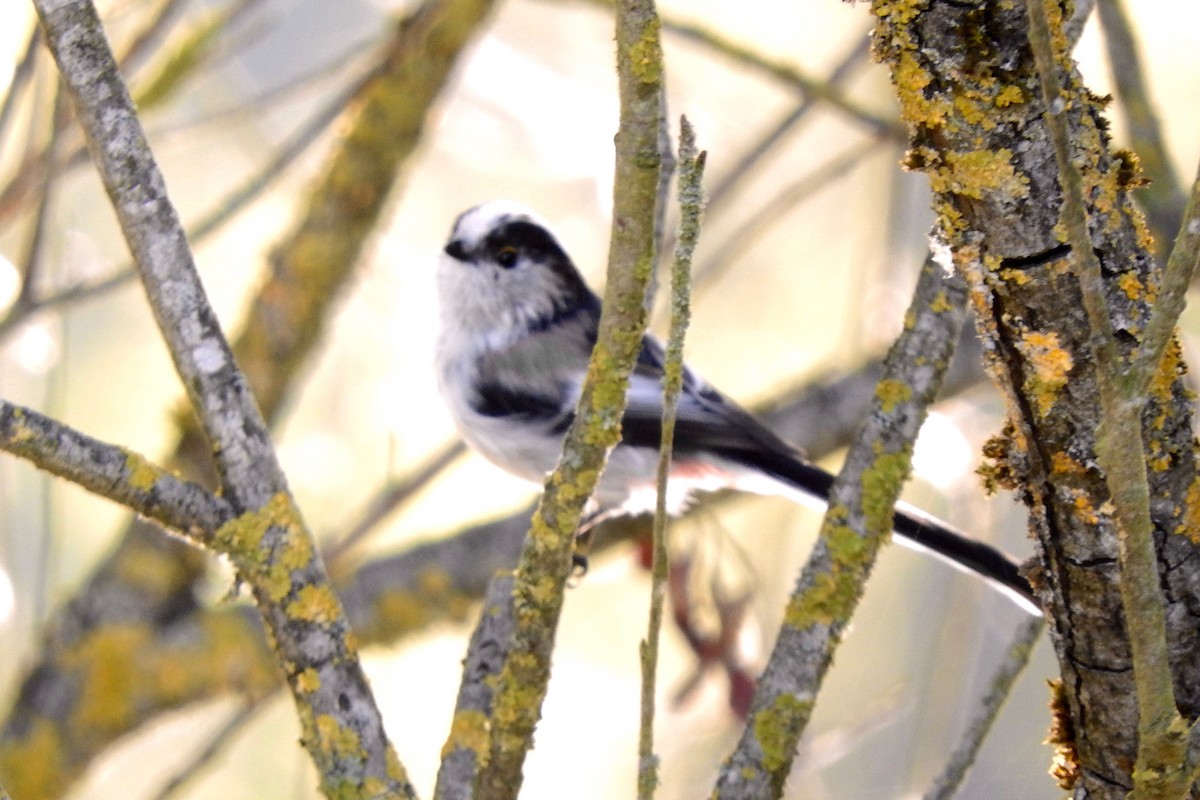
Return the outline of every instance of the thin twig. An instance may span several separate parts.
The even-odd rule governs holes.
[[[221,727],[209,735],[206,745],[192,756],[189,762],[178,769],[165,783],[152,800],[167,800],[182,788],[203,769],[229,747],[233,737],[245,727],[263,707],[266,697],[247,697],[242,703],[228,718]]]
[[[7,84],[7,90],[0,108],[0,140],[9,141],[8,129],[17,100],[30,83],[35,69],[37,57],[41,50],[41,31],[39,26],[34,25],[27,40],[20,59],[14,68],[11,78]]]
[[[1161,125],[1153,107],[1134,36],[1121,0],[1098,0],[1098,16],[1103,29],[1110,70],[1117,97],[1125,114],[1130,144],[1150,184],[1136,193],[1139,204],[1145,209],[1148,221],[1157,241],[1159,254],[1165,256],[1168,236],[1178,223],[1181,211],[1186,201],[1177,176],[1171,164]]]
[[[925,800],[950,800],[957,791],[970,768],[973,764],[985,738],[996,720],[1003,705],[1010,695],[1017,679],[1027,665],[1034,647],[1038,642],[1045,627],[1044,617],[1028,617],[1019,625],[1005,658],[990,681],[989,690],[982,702],[978,714],[962,737],[942,772],[924,795]]]
[[[664,362],[662,429],[657,474],[657,496],[652,538],[651,592],[647,635],[641,644],[641,689],[637,787],[639,800],[651,800],[658,785],[658,760],[653,751],[653,734],[658,653],[669,564],[666,544],[667,522],[667,494],[678,399],[682,390],[684,341],[690,318],[690,265],[700,233],[700,218],[703,206],[702,180],[705,154],[696,150],[694,131],[684,116],[680,121],[679,172],[678,195],[681,217],[672,268],[671,291],[671,320]]]
[[[460,439],[446,445],[428,457],[401,479],[393,481],[383,487],[372,497],[356,519],[331,547],[326,548],[325,557],[332,564],[339,560],[398,507],[407,501],[447,468],[465,452],[465,446]]]
[[[724,178],[715,182],[709,194],[706,206],[709,214],[716,212],[764,159],[769,154],[791,133],[802,120],[811,119],[811,112],[820,106],[819,99],[806,93],[802,100],[765,134],[730,167]],[[855,68],[868,64],[870,38],[864,35],[858,38],[829,74],[823,83],[832,91],[836,91],[851,75]],[[897,143],[904,142],[902,137]]]
[[[56,81],[47,148],[49,166],[39,189],[39,196],[25,255],[20,290],[13,306],[19,308],[29,304],[42,267],[45,261],[45,240],[55,193],[60,175],[55,166],[62,140],[62,133],[68,114],[68,102],[60,80]]]
[[[373,69],[331,98],[303,125],[277,149],[272,157],[238,187],[215,204],[212,209],[187,230],[188,239],[195,247],[219,231],[285,174],[288,168],[307,152],[359,94],[366,83],[375,78],[377,70]],[[113,274],[93,282],[80,284],[41,298],[30,298],[14,305],[0,322],[0,339],[12,334],[27,319],[36,313],[99,297],[126,285],[136,277],[134,266],[127,264],[116,269]],[[55,170],[55,164],[50,162],[46,169]]]
[[[721,274],[721,270],[736,262],[736,254],[745,248],[747,242],[752,242],[778,224],[786,212],[840,178],[871,156],[879,153],[881,140],[872,138],[851,146],[839,155],[826,157],[812,173],[780,187],[775,192],[752,207],[747,215],[748,222],[738,228],[713,248],[696,269],[694,282],[697,288],[706,285]]]

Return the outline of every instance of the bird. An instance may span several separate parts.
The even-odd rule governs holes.
[[[513,200],[493,200],[460,213],[438,260],[436,275],[440,327],[434,360],[439,391],[463,439],[469,446],[508,473],[541,483],[556,467],[567,429],[573,421],[591,351],[597,340],[601,303],[547,223],[532,210]],[[747,411],[685,366],[677,411],[666,507],[673,516],[684,510],[693,494],[725,489],[827,502],[834,476],[808,460]],[[662,423],[664,348],[658,339],[646,334],[630,379],[619,444],[612,450],[590,502],[587,520],[650,512],[656,508],[656,475]],[[892,526],[902,542],[933,553],[960,569],[982,576],[1032,614],[1042,614],[1036,596],[1014,560],[991,545],[973,539],[917,509],[899,503]]]

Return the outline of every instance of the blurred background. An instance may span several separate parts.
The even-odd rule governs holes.
[[[698,255],[688,362],[726,393],[759,406],[851,373],[881,355],[900,327],[932,223],[924,178],[902,172],[903,140],[886,71],[866,56],[872,14],[866,2],[662,2],[671,119],[686,113],[708,155],[706,185],[714,197]],[[436,256],[457,213],[483,200],[509,196],[539,209],[595,286],[605,271],[617,110],[611,14],[602,3],[509,0],[497,4],[446,84],[361,263],[338,299],[318,349],[294,387],[276,430],[278,449],[305,517],[324,543],[338,542],[380,489],[409,474],[456,439],[430,371],[437,318],[433,277]],[[43,51],[21,72],[34,21],[31,8],[10,2],[0,14],[0,81],[12,75],[0,141],[0,395],[159,461],[173,442],[182,393],[136,281],[123,279],[128,256],[99,183],[85,160],[68,160],[49,182],[26,172],[53,123],[57,76]],[[126,72],[173,199],[189,225],[204,219],[362,78],[409,3],[248,0],[227,3],[116,1],[100,6],[118,53],[168,8],[165,31]],[[886,548],[822,693],[786,796],[800,798],[887,798],[919,795],[938,771],[968,722],[1023,612],[982,584],[918,553]],[[639,641],[644,635],[649,582],[636,546],[618,545],[596,556],[590,575],[568,594],[551,685],[522,797],[613,798],[635,793]],[[125,511],[3,456],[0,466],[0,687],[10,702],[37,654],[46,621],[75,593],[120,536]],[[226,697],[161,716],[107,751],[72,790],[71,798],[150,798],[217,735],[224,745],[173,797],[293,798],[318,797],[289,698],[279,692],[233,733],[218,734],[239,701]],[[671,529],[675,550],[693,558],[702,592],[745,609],[736,647],[751,672],[763,664],[787,594],[813,541],[820,515],[775,500],[735,497],[706,507]],[[919,442],[909,500],[1023,559],[1030,551],[1022,510],[1008,496],[986,497],[975,474],[982,444],[1001,424],[1002,406],[988,383],[978,379],[938,405]],[[473,615],[439,623],[363,654],[393,741],[421,794],[429,796],[448,726]],[[235,330],[266,275],[267,256],[290,229],[345,126],[344,115],[322,129],[235,217],[195,247],[199,267],[222,322]],[[677,629],[665,630],[657,745],[663,760],[662,799],[703,797],[741,729],[725,670],[703,671]],[[371,529],[344,558],[351,567],[525,508],[537,491],[473,456],[463,456]],[[1200,54],[1195,46],[1200,8],[1174,3],[1140,7],[1133,24],[1171,167],[1187,181],[1200,154]],[[1057,798],[1048,769],[1046,681],[1056,673],[1050,648],[1041,643],[960,796]],[[1105,40],[1093,18],[1075,52],[1095,93],[1113,92]],[[100,282],[111,287],[42,308],[25,302]],[[218,604],[231,585],[229,569],[214,562],[207,600]],[[213,31],[191,62],[173,62],[206,25]],[[839,101],[809,99],[804,90],[836,80]],[[55,146],[61,155],[77,149],[81,138],[69,127]],[[1112,106],[1117,144],[1127,143],[1121,105]],[[31,289],[22,281],[33,252],[39,267]],[[702,627],[714,613],[700,599],[693,617]],[[1184,338],[1190,355],[1196,319],[1189,314]]]

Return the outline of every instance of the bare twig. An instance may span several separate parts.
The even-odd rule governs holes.
[[[264,697],[247,697],[218,730],[209,735],[207,744],[201,749],[184,765],[177,770],[154,797],[153,800],[167,800],[186,785],[193,777],[220,755],[233,739],[234,735],[245,727],[263,706]]]
[[[35,25],[31,31],[27,40],[21,57],[14,68],[3,101],[0,105],[0,138],[9,139],[8,130],[18,98],[29,84],[35,69],[37,57],[41,50],[41,29]]]
[[[336,542],[325,550],[325,557],[332,563],[342,557],[373,530],[386,517],[444,471],[465,452],[465,446],[460,439],[446,445],[431,455],[402,479],[394,481],[383,487],[368,501],[366,508],[361,511],[358,518]]]
[[[1161,257],[1166,255],[1168,237],[1175,229],[1186,201],[1177,176],[1171,164],[1161,125],[1154,110],[1135,40],[1121,0],[1099,0],[1097,6],[1099,19],[1103,27],[1110,71],[1118,99],[1126,116],[1130,144],[1150,184],[1137,192],[1139,203],[1146,211],[1147,219],[1157,241],[1157,250]]]
[[[671,285],[671,322],[664,362],[662,431],[657,472],[657,494],[652,539],[651,595],[647,636],[641,644],[641,687],[638,776],[637,788],[639,800],[651,800],[658,785],[658,760],[653,751],[653,737],[658,651],[669,565],[666,543],[667,521],[667,494],[678,399],[682,388],[684,342],[690,318],[690,265],[700,233],[700,218],[703,205],[702,182],[705,154],[696,150],[694,131],[684,116],[680,122],[679,164],[680,168],[678,192],[681,217],[673,261]]]
[[[67,99],[60,82],[56,82],[49,132],[49,140],[46,146],[50,165],[39,189],[39,196],[25,255],[20,289],[13,308],[19,308],[29,304],[45,260],[46,235],[53,203],[53,199],[59,176],[57,160],[68,110]]]
[[[1010,646],[1006,657],[990,681],[990,687],[977,716],[962,736],[958,745],[942,772],[924,795],[925,800],[950,800],[955,794],[973,763],[984,740],[995,721],[1003,705],[1011,693],[1016,680],[1027,665],[1034,647],[1038,642],[1045,627],[1044,617],[1029,617],[1021,622]]]
[[[819,98],[806,93],[801,101],[740,157],[723,178],[715,182],[709,194],[707,204],[708,214],[720,209],[729,197],[762,160],[803,120],[811,118],[811,112],[820,106]],[[869,37],[864,36],[857,40],[831,71],[824,83],[833,92],[850,77],[855,68],[868,63]],[[896,141],[903,142],[903,136]]]
[[[359,94],[366,83],[375,77],[376,69],[335,95],[319,109],[307,123],[302,126],[276,150],[272,158],[234,190],[218,202],[209,213],[201,217],[187,232],[188,240],[195,246],[220,230],[284,174],[293,163],[310,148]],[[128,284],[137,276],[133,266],[128,264],[117,268],[112,275],[90,283],[80,284],[40,298],[31,296],[15,304],[0,322],[0,339],[9,335],[33,314],[101,296]],[[51,162],[46,168],[51,171],[56,170],[56,162]]]

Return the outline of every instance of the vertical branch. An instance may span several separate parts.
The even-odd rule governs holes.
[[[1145,460],[1128,456],[1146,450],[1142,436],[1141,413],[1145,387],[1118,352],[1106,299],[1101,268],[1090,237],[1081,176],[1074,160],[1064,113],[1067,101],[1059,77],[1045,0],[1028,0],[1030,43],[1037,66],[1046,112],[1046,123],[1054,150],[1063,197],[1062,220],[1072,252],[1081,294],[1090,329],[1089,345],[1097,371],[1102,418],[1096,441],[1096,456],[1105,473],[1119,527],[1120,591],[1132,656],[1138,708],[1138,757],[1133,775],[1135,791],[1157,785],[1165,797],[1180,796],[1191,782],[1181,768],[1185,749],[1184,724],[1177,711],[1168,653],[1165,614],[1159,583],[1150,509],[1150,493]]]
[[[659,141],[662,118],[663,67],[658,20],[652,0],[621,0],[616,11],[617,68],[621,111],[616,143],[614,203],[607,284],[599,330],[573,424],[568,431],[560,464],[547,480],[544,495],[534,515],[517,570],[514,603],[517,617],[515,631],[497,685],[493,728],[487,765],[480,779],[480,798],[511,798],[519,792],[523,760],[530,746],[549,678],[550,660],[579,519],[609,450],[618,443],[629,375],[639,354],[646,321],[646,292],[654,267],[656,210],[662,158]]]
[[[658,784],[658,760],[653,751],[653,731],[658,653],[668,569],[666,534],[668,514],[666,509],[667,487],[673,445],[677,404],[682,387],[684,342],[690,318],[690,270],[692,258],[699,236],[703,197],[701,183],[706,153],[696,151],[694,131],[687,119],[682,117],[678,160],[680,165],[678,194],[681,215],[672,268],[671,291],[671,321],[664,363],[662,431],[657,476],[658,488],[652,538],[652,583],[647,637],[641,644],[641,691],[639,744],[638,793],[640,800],[651,799]]]
[[[1167,235],[1177,225],[1180,211],[1185,201],[1178,179],[1171,165],[1161,125],[1154,110],[1136,42],[1121,0],[1098,0],[1097,9],[1103,33],[1111,75],[1119,102],[1127,120],[1130,144],[1150,184],[1139,190],[1138,198],[1157,241],[1156,251],[1165,255]]]

